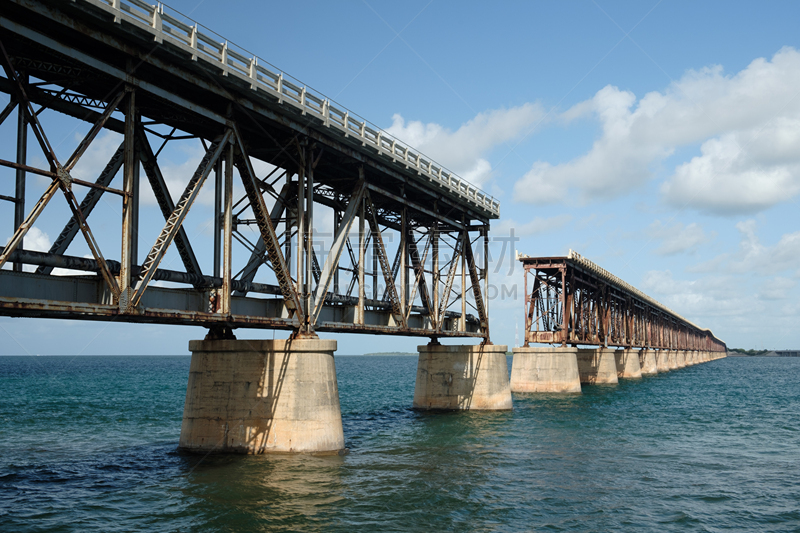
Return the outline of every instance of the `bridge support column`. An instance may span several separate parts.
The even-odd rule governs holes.
[[[678,368],[677,361],[677,350],[672,350],[672,349],[667,351],[667,361],[669,370],[674,370]]]
[[[638,352],[636,350],[629,348],[616,350],[614,354],[618,378],[632,379],[638,379],[642,377],[642,374],[640,365]]]
[[[668,350],[660,349],[656,351],[657,373],[663,373],[670,371],[668,358],[669,354]]]
[[[691,366],[695,366],[699,362],[698,357],[699,359],[699,355],[700,351],[695,350],[691,352],[690,351],[691,357]]]
[[[606,348],[598,348],[596,349],[579,349],[577,353],[578,366],[581,383],[594,384],[618,384],[617,371],[614,350]]]
[[[506,355],[507,345],[451,345],[429,344],[418,347],[419,356],[413,403],[414,409],[435,410],[508,410],[512,408],[512,402]]]
[[[658,373],[656,357],[656,350],[644,349],[639,350],[639,357],[641,372],[641,376],[650,376],[655,375]]]
[[[179,447],[186,451],[254,454],[276,452],[335,453],[344,449],[344,437],[333,354],[337,346],[336,340],[303,339],[299,340],[213,340],[191,341],[189,345],[192,355]]]
[[[581,389],[577,358],[577,348],[571,347],[518,347],[513,349],[513,358],[510,382],[510,388],[511,392],[528,393],[580,393]]]
[[[686,367],[685,356],[686,358],[686,351],[682,350],[677,350],[676,353],[676,366],[679,370]]]

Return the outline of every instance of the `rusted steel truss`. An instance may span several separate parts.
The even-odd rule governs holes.
[[[546,343],[566,345],[588,345],[620,347],[686,350],[725,351],[725,344],[714,336],[710,330],[702,329],[571,250],[569,256],[536,258],[521,256],[525,279],[525,343]]]
[[[0,125],[16,114],[17,158],[0,159],[0,176],[15,176],[14,194],[0,194],[0,210],[9,205],[15,214],[8,244],[0,249],[0,266],[9,262],[14,268],[0,270],[0,315],[198,325],[222,331],[239,327],[285,329],[304,336],[326,331],[442,337],[489,337],[486,295],[488,269],[485,262],[490,219],[496,218],[499,204],[487,197],[471,203],[472,188],[448,189],[407,165],[392,163],[354,138],[210,69],[207,65],[158,47],[135,27],[93,12],[95,2],[5,1],[0,17],[0,91],[9,97],[0,104]],[[38,117],[58,113],[90,124],[88,133],[66,159],[59,159]],[[183,192],[173,201],[174,176],[166,175],[158,156],[176,142],[202,143],[204,150],[191,176],[179,184]],[[90,182],[71,175],[104,130],[121,134],[121,144]],[[188,228],[186,222],[204,188],[213,188],[212,238]],[[24,237],[36,224],[57,237],[47,252],[24,249]],[[40,199],[25,198],[29,177],[42,175],[51,181]],[[27,134],[32,133],[47,163],[44,169],[32,165],[27,150]],[[56,196],[65,196],[71,216],[44,215]],[[142,190],[152,191],[156,206],[147,211],[139,203]],[[144,239],[142,227],[158,224],[155,239]],[[320,231],[320,220],[333,221],[332,231]],[[121,228],[109,244],[108,225]],[[111,221],[103,205],[112,205],[117,217]],[[95,237],[99,227],[106,255]],[[171,249],[180,261],[166,261]]]

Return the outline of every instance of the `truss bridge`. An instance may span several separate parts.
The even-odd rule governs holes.
[[[485,249],[491,220],[499,216],[499,202],[408,145],[255,56],[163,5],[133,0],[2,0],[0,14],[0,58],[5,76],[0,79],[0,90],[8,95],[0,121],[16,126],[16,154],[2,156],[7,191],[0,198],[14,224],[11,239],[0,252],[0,281],[0,315],[200,325],[225,338],[235,328],[281,329],[311,336],[320,331],[489,339],[487,302],[488,272]],[[78,176],[75,169],[108,131],[117,134],[118,146],[93,176]],[[171,175],[162,159],[179,142],[202,146],[201,154],[185,162],[194,170],[185,176]],[[47,128],[54,115],[86,133],[73,149],[64,151]],[[57,236],[48,251],[25,249],[24,238],[35,226]],[[200,209],[209,222],[200,234],[187,224]],[[43,192],[30,183],[46,183]]]
[[[703,329],[577,253],[570,250],[568,257],[519,257],[525,271],[525,343],[549,343],[567,345],[593,345],[607,347],[711,351],[724,353],[726,345],[707,329]]]

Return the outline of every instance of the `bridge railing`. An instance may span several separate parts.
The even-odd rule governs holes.
[[[257,91],[262,91],[276,99],[280,104],[287,104],[298,109],[302,115],[309,115],[321,121],[324,126],[336,129],[346,137],[354,137],[360,140],[363,146],[369,146],[398,164],[411,169],[456,196],[499,216],[499,201],[390,134],[310,88],[261,59],[162,3],[152,5],[140,0],[81,0],[114,16],[114,23],[126,22],[152,34],[156,42],[169,44],[188,53],[193,61],[201,60],[220,69],[222,76],[235,77]]]

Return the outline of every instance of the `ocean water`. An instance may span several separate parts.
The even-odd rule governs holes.
[[[350,453],[344,456],[191,456],[176,452],[190,357],[0,357],[0,531],[26,532],[53,531],[586,531],[800,531],[800,358],[730,358],[614,386],[585,386],[583,394],[563,397],[515,395],[512,412],[421,413],[411,410],[417,358],[336,356],[345,436]]]

